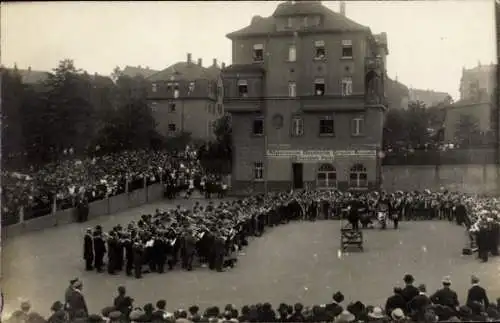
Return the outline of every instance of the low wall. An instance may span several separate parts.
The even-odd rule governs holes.
[[[132,208],[140,206],[147,203],[160,200],[163,196],[163,184],[157,183],[142,189],[138,189],[131,192],[122,194],[105,199],[89,203],[89,220],[102,216],[111,214]],[[8,226],[2,226],[1,238],[6,239],[21,235],[28,232],[42,230],[57,226],[63,225],[76,222],[77,218],[77,211],[74,207],[70,209],[60,210],[54,213],[44,216],[32,219]]]
[[[492,164],[488,165],[419,165],[383,166],[382,173],[382,185],[385,190],[390,191],[403,190],[401,191],[422,190],[428,189],[432,191],[440,190],[442,187],[451,191],[458,191],[466,193],[474,193],[488,195],[497,195],[500,191],[499,181],[500,179],[499,166]]]

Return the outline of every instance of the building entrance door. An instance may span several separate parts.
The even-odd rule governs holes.
[[[302,189],[304,188],[303,177],[303,164],[301,163],[293,163],[292,166],[292,170],[293,176],[292,174],[293,185],[293,189]]]

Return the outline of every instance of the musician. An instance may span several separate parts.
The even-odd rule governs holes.
[[[401,198],[392,196],[393,199],[389,202],[389,216],[392,220],[394,225],[394,229],[398,229],[399,221],[399,220],[401,216],[401,208],[402,202]]]
[[[349,206],[349,209],[348,220],[351,225],[353,230],[359,230],[359,215],[358,213],[360,208],[362,208],[362,205],[358,197],[355,197],[351,202]]]
[[[190,271],[192,270],[192,264],[195,252],[196,244],[196,242],[193,236],[193,234],[192,230],[186,230],[182,238],[182,268],[187,270]]]
[[[98,227],[97,225],[93,234],[94,241],[93,242],[95,259],[94,260],[94,268],[98,271],[96,272],[101,272],[103,271],[102,266],[103,268],[104,263],[103,259],[106,252],[106,247],[102,231],[102,228],[99,224]]]
[[[479,259],[483,262],[487,262],[488,260],[489,247],[488,244],[488,238],[487,227],[483,220],[480,220],[473,229],[473,231],[475,231],[478,250],[478,255]]]
[[[143,246],[138,239],[133,243],[132,249],[133,253],[134,269],[134,274],[135,278],[139,279],[142,278],[142,268],[143,262],[144,250]]]
[[[83,257],[85,261],[86,266],[86,270],[89,271],[93,270],[94,252],[93,240],[92,233],[92,228],[91,230],[90,228],[86,230],[86,233],[84,237],[84,246]]]
[[[128,276],[132,276],[132,270],[134,266],[133,251],[133,244],[131,234],[125,232],[123,242],[123,246],[125,250],[125,265],[126,275]]]
[[[155,266],[156,268],[158,273],[164,273],[165,264],[167,259],[168,246],[167,245],[168,243],[166,235],[166,232],[161,232],[154,242],[154,246],[156,257],[156,261]]]
[[[107,242],[108,246],[108,261],[107,268],[108,274],[114,275],[115,273],[117,262],[117,248],[118,240],[117,242],[116,232],[112,231],[111,230],[108,234],[108,238]]]
[[[223,265],[225,250],[225,242],[226,242],[220,231],[215,234],[216,235],[213,246],[213,256],[212,260],[213,260],[212,268],[219,272],[223,272]]]

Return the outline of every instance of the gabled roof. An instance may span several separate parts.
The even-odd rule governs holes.
[[[207,68],[206,67],[206,72],[209,74],[212,79],[216,79],[220,76],[221,72],[221,69],[217,66],[216,66],[213,65]]]
[[[369,31],[371,30],[367,27],[357,23],[341,14],[337,13],[322,5],[320,1],[306,1],[293,3],[291,2],[280,3],[272,16],[264,18],[256,15],[252,20],[250,25],[239,30],[233,32],[226,35],[229,39],[240,37],[259,35],[267,35],[276,32],[276,21],[282,17],[290,16],[319,15],[323,16],[322,26],[310,27],[316,31],[346,32]]]
[[[207,69],[194,63],[180,62],[172,65],[167,68],[148,77],[148,80],[153,82],[158,81],[168,81],[175,77],[175,80],[194,81],[200,79],[213,79],[212,75],[207,71]]]
[[[154,70],[147,68],[128,66],[126,66],[122,72],[123,75],[130,77],[143,76],[141,77],[147,78],[158,72],[157,70]]]

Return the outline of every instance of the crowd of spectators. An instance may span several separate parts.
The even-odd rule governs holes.
[[[84,198],[89,202],[116,195],[164,180],[181,179],[186,180],[201,172],[199,164],[194,153],[187,151],[173,154],[166,151],[136,150],[95,157],[90,157],[82,159],[67,159],[34,168],[27,175],[15,172],[2,171],[2,222],[6,225],[18,222],[20,208],[23,208],[25,220],[50,213],[55,199],[57,209],[64,209],[74,206],[77,200]]]
[[[5,322],[12,323],[55,323],[78,322],[82,323],[123,322],[194,323],[199,322],[218,323],[259,322],[333,322],[337,323],[358,322],[500,322],[500,297],[494,303],[489,301],[486,289],[480,286],[479,277],[471,276],[471,286],[466,295],[466,301],[462,305],[458,300],[458,295],[453,289],[450,277],[443,277],[442,287],[433,293],[429,293],[424,283],[414,286],[415,278],[407,273],[404,278],[405,285],[395,287],[383,306],[371,306],[358,301],[346,304],[344,295],[339,291],[334,293],[331,301],[311,306],[306,306],[300,302],[293,304],[281,303],[276,309],[269,303],[246,305],[238,309],[236,306],[229,304],[222,308],[216,306],[208,307],[203,311],[195,304],[187,309],[168,309],[166,300],[161,300],[141,306],[134,303],[133,297],[129,296],[124,286],[120,286],[116,297],[110,305],[103,308],[99,314],[89,314],[86,305],[82,282],[78,279],[73,279],[65,294],[65,302],[55,301],[51,308],[52,314],[46,319],[36,312],[32,311],[29,302],[23,302],[19,310],[15,311]]]

